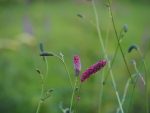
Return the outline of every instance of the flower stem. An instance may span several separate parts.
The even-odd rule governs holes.
[[[110,15],[112,22],[115,33],[118,44],[123,58],[125,64],[130,77],[132,82],[134,82],[132,80],[131,73],[128,66],[126,59],[124,54],[120,43],[118,34],[116,28],[113,15],[112,11],[111,6],[110,0],[108,0],[109,10]]]
[[[46,64],[46,73],[44,77],[44,75],[40,73],[41,81],[42,79],[41,90],[41,94],[40,98],[36,112],[37,113],[41,112],[40,111],[41,105],[42,104],[44,100],[42,100],[44,93],[44,86],[46,79],[46,78],[48,75],[48,63],[46,58],[44,58],[44,60]]]
[[[138,47],[138,51],[142,59],[144,65],[145,77],[145,82],[146,80],[145,87],[145,95],[146,109],[146,113],[149,113],[149,107],[148,94],[148,82],[147,69],[146,63],[142,54],[139,48]]]
[[[36,112],[37,113],[41,112],[40,111],[41,105],[43,103],[42,99],[44,91],[44,78],[42,74],[41,75],[42,85],[41,90],[41,94],[40,98]]]
[[[64,60],[64,59],[57,55],[58,54],[53,53],[55,57],[59,59],[63,64],[68,75],[68,76],[70,83],[70,84],[73,90],[73,85],[70,73],[66,64]]]
[[[78,78],[76,76],[75,83],[73,89],[73,90],[70,103],[70,113],[71,113],[72,109],[71,111],[72,107],[73,101],[74,96],[77,83]]]
[[[103,41],[100,28],[99,25],[99,20],[98,16],[97,11],[94,0],[92,0],[92,4],[95,16],[96,22],[96,26],[97,30],[100,43],[104,54],[106,59],[108,62],[108,66],[110,70],[109,69],[112,81],[113,87],[114,88],[117,99],[122,113],[124,113],[121,102],[117,89],[115,79],[114,81],[114,76],[112,71],[110,63],[107,55],[106,52]]]

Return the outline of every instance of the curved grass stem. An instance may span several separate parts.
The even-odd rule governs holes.
[[[59,59],[63,64],[68,75],[68,76],[70,83],[72,89],[73,89],[73,85],[70,73],[68,68],[63,58],[63,57],[58,56],[57,54],[53,53],[55,57]]]

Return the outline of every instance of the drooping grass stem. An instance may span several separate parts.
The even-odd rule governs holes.
[[[111,66],[107,55],[106,52],[104,45],[103,39],[102,38],[101,31],[99,25],[99,20],[97,11],[94,0],[92,0],[92,4],[95,17],[96,22],[96,26],[97,30],[100,43],[105,57],[108,62],[108,67],[110,70],[110,75],[112,80],[113,88],[114,88],[117,99],[122,113],[124,113],[121,102],[117,89],[115,79],[114,81],[114,76],[112,70],[111,71]]]

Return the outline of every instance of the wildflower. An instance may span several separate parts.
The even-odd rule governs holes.
[[[94,64],[88,68],[88,69],[83,72],[80,78],[81,82],[82,82],[89,78],[90,76],[98,71],[103,68],[106,64],[106,60],[101,60],[99,61],[95,64]]]
[[[81,66],[80,57],[77,55],[75,55],[73,59],[73,60],[74,65],[75,75],[78,76],[81,70]]]

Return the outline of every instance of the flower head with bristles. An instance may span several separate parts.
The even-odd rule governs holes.
[[[83,72],[80,78],[81,82],[85,81],[87,79],[93,74],[102,69],[106,64],[106,60],[101,60],[99,61],[95,64],[94,64],[88,68],[88,69]]]

